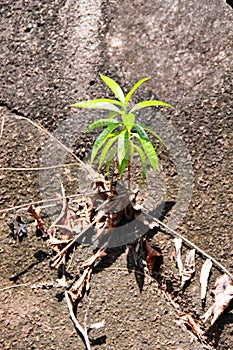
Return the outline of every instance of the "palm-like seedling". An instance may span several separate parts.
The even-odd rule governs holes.
[[[108,110],[110,112],[108,118],[96,120],[86,129],[89,131],[102,127],[106,127],[98,136],[93,146],[91,157],[91,164],[100,150],[99,161],[99,169],[105,161],[107,169],[116,155],[117,156],[120,178],[128,167],[128,177],[130,181],[130,165],[136,151],[139,155],[142,167],[142,180],[144,181],[146,177],[146,159],[148,159],[155,173],[158,166],[158,159],[156,151],[147,133],[153,134],[162,144],[162,141],[158,134],[144,124],[135,122],[135,116],[134,112],[146,107],[157,106],[163,106],[172,107],[171,105],[157,100],[148,100],[137,103],[132,108],[128,110],[128,104],[133,94],[141,84],[151,78],[144,78],[137,82],[126,96],[124,94],[120,86],[112,79],[103,75],[99,75],[105,84],[113,91],[117,99],[111,99],[105,98],[79,102],[72,105],[72,107],[80,107],[84,108]]]

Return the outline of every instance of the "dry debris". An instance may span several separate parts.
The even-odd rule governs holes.
[[[182,275],[181,280],[181,287],[183,288],[187,282],[188,281],[192,278],[195,272],[195,249],[193,249],[189,251],[186,256],[185,265]]]
[[[214,303],[201,318],[202,318],[204,324],[212,315],[211,325],[213,325],[216,321],[223,313],[229,305],[233,298],[233,281],[225,274],[217,278],[214,288],[212,289],[212,293],[214,296],[215,301]]]
[[[181,256],[182,239],[180,238],[175,238],[174,241],[175,248],[174,257],[176,261],[180,276],[182,276],[183,272],[183,266]]]
[[[212,261],[210,259],[206,259],[206,260],[203,265],[201,271],[200,275],[201,293],[201,299],[202,301],[205,300],[206,296],[208,281],[210,273],[212,266]]]
[[[28,213],[30,213],[36,221],[37,223],[37,225],[39,229],[45,238],[46,236],[47,238],[47,230],[46,226],[44,222],[37,211],[34,209],[32,205],[30,205],[28,209]]]
[[[11,231],[12,235],[14,239],[18,239],[20,243],[21,241],[22,243],[23,238],[27,237],[27,229],[26,225],[23,221],[20,215],[18,214],[16,214],[13,218],[12,220],[8,225]]]
[[[156,263],[162,256],[162,254],[157,250],[151,247],[151,246],[147,240],[145,241],[146,253],[146,261],[149,272],[152,273],[156,264]]]
[[[142,212],[142,208],[136,205],[137,192],[129,194],[124,188],[118,194],[115,188],[102,178],[98,177],[94,180],[95,189],[92,194],[86,195],[81,194],[69,201],[65,196],[64,189],[61,184],[61,198],[62,208],[60,214],[48,229],[38,211],[30,204],[28,211],[36,221],[38,228],[42,233],[47,245],[55,252],[51,266],[57,269],[62,267],[63,277],[61,281],[62,285],[65,289],[65,296],[70,315],[75,327],[82,335],[88,350],[90,346],[87,330],[86,323],[84,319],[84,329],[79,323],[76,316],[76,304],[90,291],[91,276],[97,262],[107,255],[106,249],[111,240],[119,239],[118,234],[114,230],[119,226],[127,224],[134,220],[151,229],[163,224],[148,214]],[[211,325],[215,322],[228,306],[233,298],[233,280],[225,274],[216,280],[215,287],[211,290],[215,298],[215,302],[202,317],[204,323],[213,315]],[[76,246],[81,243],[90,243],[100,247],[98,251],[82,263],[78,268],[79,272],[73,282],[68,286],[66,279],[66,262]],[[195,249],[191,249],[186,255],[184,267],[182,261],[182,236],[174,239],[175,250],[174,255],[181,279],[181,289],[195,275]],[[160,252],[151,246],[147,239],[141,237],[135,247],[135,254],[140,247],[145,250],[142,255],[146,257],[147,272],[152,273],[162,256]],[[179,312],[179,320],[204,344],[204,333],[200,326],[189,313]],[[212,261],[208,258],[202,266],[200,277],[201,289],[201,299],[205,300],[209,276],[212,265]],[[18,213],[10,227],[14,235],[16,226],[16,232],[18,236],[27,229]],[[104,321],[88,327],[97,329],[104,326]],[[168,295],[165,287],[164,294]],[[138,236],[134,235],[134,239]]]
[[[193,334],[197,336],[200,340],[203,336],[203,331],[200,327],[200,326],[193,318],[190,314],[185,312],[181,312],[179,315],[179,320],[183,322],[186,326],[190,327],[191,330]]]

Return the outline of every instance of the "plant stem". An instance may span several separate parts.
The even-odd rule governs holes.
[[[131,174],[131,162],[129,158],[128,163],[128,190],[130,190],[130,186]]]

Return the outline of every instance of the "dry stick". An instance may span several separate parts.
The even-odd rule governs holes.
[[[66,146],[58,139],[48,131],[44,128],[38,124],[34,122],[28,118],[27,117],[19,116],[14,115],[13,117],[17,119],[25,120],[32,124],[34,126],[41,131],[53,139],[64,149],[73,157],[78,161],[78,163],[85,167],[85,163],[83,162]],[[0,210],[0,214],[4,212],[18,208],[18,206],[16,207],[3,210]],[[1,135],[3,131],[3,124],[5,120],[5,118],[3,118],[1,130]],[[87,170],[89,169],[86,166]],[[32,204],[31,202],[30,204]]]
[[[87,231],[97,222],[98,218],[97,216],[88,226],[76,235],[74,237],[71,242],[66,245],[51,261],[55,261],[69,249],[72,245],[76,243],[80,236],[84,234]],[[108,202],[106,201],[105,201],[96,208],[96,211],[99,211],[102,207],[105,202]]]
[[[73,306],[67,291],[65,289],[65,296],[67,304],[70,314],[70,316],[75,327],[81,335],[82,335],[85,342],[86,348],[87,350],[91,350],[90,344],[87,333],[79,323],[73,311]]]
[[[86,347],[87,350],[91,350],[91,349],[87,333],[87,330],[86,323],[84,323],[85,325],[85,329],[80,325],[73,311],[73,305],[69,296],[67,290],[65,290],[65,296],[67,304],[70,314],[70,316],[72,320],[75,327],[82,336],[84,340]],[[66,200],[64,187],[62,183],[61,183],[62,203],[62,208],[61,213],[57,219],[52,226],[55,226],[64,216],[67,210],[67,202]],[[65,256],[63,256],[63,275],[66,280],[65,274],[66,276],[65,269]]]
[[[151,219],[152,219],[156,222],[161,226],[165,228],[170,234],[181,239],[189,246],[195,249],[202,255],[211,260],[214,264],[231,278],[232,281],[233,279],[233,274],[228,271],[225,267],[214,258],[210,255],[204,251],[196,245],[180,234],[159,220],[153,217],[149,214],[145,213],[142,214],[146,216]]]
[[[19,284],[5,287],[1,289],[0,288],[0,292],[14,288],[18,288],[21,287],[19,288],[29,286],[31,285],[30,281],[29,283]]]
[[[62,183],[61,184],[62,201],[62,209],[60,215],[58,216],[50,227],[51,229],[51,227],[55,227],[58,223],[64,216],[67,210],[67,202],[66,200],[64,187]]]
[[[34,122],[28,118],[23,116],[18,116],[14,115],[13,118],[26,120],[34,126],[41,131],[46,134],[57,142],[64,149],[77,160],[80,164],[85,165],[85,163],[80,160],[82,159],[80,159],[66,146],[57,138],[42,126]]]
[[[3,115],[2,120],[0,134],[0,139],[2,137],[5,120],[5,118]]]
[[[47,170],[57,168],[59,168],[69,166],[76,165],[80,163],[69,163],[67,164],[61,164],[45,167],[30,167],[26,168],[8,167],[0,167],[0,170],[9,171],[30,171]]]
[[[30,205],[35,205],[46,202],[50,202],[59,201],[59,198],[55,197],[57,198],[54,198],[46,199],[34,202],[24,203],[24,204],[0,210],[0,214],[3,213],[9,212],[10,211],[19,209],[23,210],[27,210]],[[81,193],[77,194],[71,195],[64,197],[66,198],[70,198],[81,197],[84,195]],[[84,194],[87,196],[96,195],[96,192],[93,192],[89,193]],[[42,208],[44,207],[40,207],[38,208]]]
[[[87,321],[89,309],[90,309],[91,301],[90,294],[88,297],[88,305],[86,309],[86,311],[84,317],[84,327],[86,334],[88,330],[87,327]]]
[[[62,255],[74,244],[75,244],[79,237],[83,234],[90,228],[95,224],[95,220],[90,224],[86,227],[86,228],[76,235],[74,237],[70,243],[69,243],[53,258],[50,260],[54,262],[55,261]]]

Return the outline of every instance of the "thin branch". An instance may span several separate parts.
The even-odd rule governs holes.
[[[61,184],[62,201],[62,209],[60,215],[58,216],[50,227],[54,227],[62,220],[65,215],[67,211],[67,201],[66,199],[64,187],[62,183]]]
[[[2,119],[1,127],[0,134],[0,138],[2,138],[4,125],[5,121],[5,116],[3,116]]]
[[[58,168],[69,166],[74,166],[80,163],[69,163],[67,164],[61,164],[45,167],[26,167],[22,168],[12,167],[0,167],[0,172],[1,170],[8,171],[35,171],[46,170]]]
[[[144,215],[150,219],[152,219],[156,222],[161,226],[165,228],[173,237],[177,237],[181,239],[189,246],[195,249],[203,256],[204,256],[212,261],[214,265],[218,267],[220,269],[225,273],[233,280],[233,274],[228,271],[223,265],[210,255],[204,251],[196,245],[176,231],[169,227],[161,221],[156,218],[152,217],[151,215],[144,212],[143,211],[143,215]]]
[[[0,214],[15,210],[19,209],[22,210],[27,210],[30,205],[35,205],[46,202],[52,202],[59,201],[59,198],[57,197],[55,198],[46,199],[42,200],[33,202],[25,203],[24,204],[12,207],[3,209],[0,210]],[[71,195],[68,196],[65,196],[65,198],[72,198],[81,197],[84,195],[81,193],[77,194]],[[96,192],[92,191],[94,192],[89,193],[85,193],[85,196],[89,196],[96,195]],[[42,208],[44,207],[40,207],[38,208]]]
[[[1,289],[0,288],[0,292],[11,289],[21,287],[26,287],[31,285],[31,283],[25,283],[23,284],[19,284],[5,287]]]
[[[85,344],[87,350],[91,350],[90,344],[87,333],[79,323],[73,311],[73,306],[67,291],[65,289],[65,296],[67,304],[71,319],[75,327],[82,336],[84,340]]]
[[[52,267],[56,264],[53,262],[58,260],[57,259],[61,256],[73,245],[77,242],[80,237],[81,236],[90,229],[94,225],[95,225],[99,218],[98,219],[98,214],[93,221],[84,229],[76,235],[74,237],[58,254],[52,259],[50,260],[54,263],[51,265]],[[96,208],[96,212],[98,212],[102,206],[104,204],[102,203]],[[104,203],[107,202],[106,200]]]
[[[88,330],[87,325],[88,314],[90,307],[91,303],[91,299],[89,294],[88,299],[88,303],[84,317],[84,327],[86,334]]]
[[[56,253],[58,254],[51,259],[51,261],[54,263],[51,266],[53,267],[55,263],[54,262],[66,252],[70,247],[76,243],[80,236],[90,229],[95,223],[95,221],[93,221],[93,222],[86,227],[86,228],[76,235],[74,237],[59,253]]]
[[[42,126],[40,125],[28,118],[23,116],[13,115],[15,116],[9,116],[18,119],[25,120],[34,126],[45,134],[52,138],[54,140],[65,150],[73,157],[79,162],[79,164],[85,165],[85,163],[83,163],[79,157],[78,157],[66,146],[57,138],[51,133]]]

